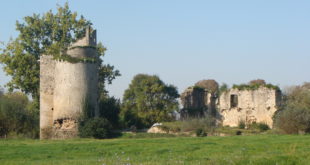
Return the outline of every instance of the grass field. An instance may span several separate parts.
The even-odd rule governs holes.
[[[78,164],[104,165],[117,164],[159,165],[164,164],[218,164],[222,165],[227,164],[260,164],[264,165],[287,164],[310,164],[310,135],[258,135],[252,136],[204,137],[157,137],[158,136],[143,138],[134,137],[136,138],[125,137],[114,139],[101,140],[87,139],[61,140],[15,140],[11,139],[7,140],[0,140],[0,165],[13,164],[35,164],[39,165],[52,164],[58,165],[63,164],[69,164],[73,165]]]

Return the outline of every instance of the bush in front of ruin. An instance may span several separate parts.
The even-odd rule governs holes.
[[[105,118],[110,122],[113,127],[113,129],[116,129],[120,127],[119,119],[120,107],[120,100],[115,98],[116,97],[111,97],[107,95],[103,95],[105,96],[100,96],[99,103],[99,117],[104,118]]]
[[[240,129],[245,129],[246,125],[245,121],[241,120],[240,122],[239,120],[238,127]]]
[[[257,129],[262,132],[265,131],[269,130],[270,128],[268,124],[264,123],[258,123],[254,122],[248,125],[249,130],[250,129]]]
[[[80,137],[88,138],[92,138],[101,139],[108,138],[112,136],[112,126],[108,120],[104,118],[94,117],[96,118],[91,118],[85,121],[80,123],[79,129],[79,133]]]
[[[202,134],[206,133],[205,137],[207,134],[208,133],[213,133],[216,128],[216,119],[213,117],[209,115],[206,116],[201,118],[187,118],[182,120],[171,122],[165,122],[161,125],[158,127],[162,130],[166,132],[179,133],[190,132],[195,133],[197,136],[204,135]]]
[[[203,129],[201,128],[199,128],[195,130],[195,133],[197,137],[203,137],[207,136],[207,132]]]

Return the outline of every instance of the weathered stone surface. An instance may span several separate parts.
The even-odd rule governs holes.
[[[40,59],[40,138],[45,139],[72,138],[78,136],[78,126],[77,122],[81,116],[86,107],[94,109],[96,115],[98,115],[98,62],[85,62],[71,63],[66,61],[54,60],[52,56],[42,55]],[[94,48],[96,45],[96,32],[91,30],[90,28],[87,28],[85,37],[72,44],[68,49],[67,54],[72,57],[79,58],[98,58],[97,52]]]
[[[192,117],[200,117],[204,116],[209,113],[210,114],[215,114],[216,104],[216,98],[214,93],[212,93],[205,89],[201,88],[194,87],[190,87],[184,91],[181,95],[181,102],[183,106],[182,110],[181,111],[181,118]]]
[[[154,126],[152,127],[146,131],[148,132],[146,133],[169,133],[163,130],[158,126]]]
[[[52,56],[44,55],[43,54],[40,58],[40,137],[43,139],[49,138],[51,135],[51,131],[53,123],[53,112],[54,108],[53,103],[53,96],[55,84],[54,81],[54,77],[55,61],[54,61]]]
[[[231,89],[221,95],[219,99],[219,104],[218,109],[222,119],[222,124],[232,126],[238,126],[239,122],[243,121],[247,124],[254,122],[259,122],[267,124],[272,128],[273,122],[272,117],[277,110],[279,105],[281,101],[281,92],[274,89],[263,87],[261,87],[255,90],[245,90]],[[237,97],[237,103],[234,105],[233,97]]]
[[[78,121],[73,119],[67,118],[63,119],[55,120],[54,122],[53,129],[53,133],[52,138],[55,139],[62,139],[73,138],[78,137]]]
[[[238,126],[239,122],[244,122],[248,124],[255,122],[265,123],[272,127],[273,123],[272,117],[277,110],[281,102],[281,91],[271,88],[267,88],[263,83],[260,87],[253,89],[245,89],[241,90],[237,89],[230,89],[222,93],[218,98],[215,94],[209,93],[207,89],[191,87],[185,90],[181,96],[181,100],[183,107],[181,111],[181,118],[189,114],[190,110],[200,109],[205,113],[210,114],[217,118],[219,122],[224,125],[233,126]],[[258,83],[258,80],[254,81]]]
[[[191,87],[187,89],[181,94],[181,100],[184,109],[193,108],[204,108],[207,102],[207,98],[208,92],[200,88],[197,88]]]

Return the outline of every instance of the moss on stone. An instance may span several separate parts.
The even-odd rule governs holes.
[[[269,89],[279,90],[281,89],[277,86],[272,84],[242,84],[238,85],[234,84],[232,88],[234,89],[243,90],[256,90],[260,88],[261,87],[265,87]]]
[[[83,58],[73,57],[67,54],[64,54],[60,55],[54,56],[54,60],[66,61],[70,63],[83,63],[81,62],[90,63],[95,63],[99,60],[95,58],[91,58],[87,57]]]

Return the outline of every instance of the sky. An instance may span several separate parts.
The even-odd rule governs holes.
[[[141,73],[158,75],[165,83],[175,85],[180,93],[200,80],[207,79],[214,79],[218,82],[230,85],[244,83],[254,79],[264,79],[269,83],[278,85],[282,88],[293,85],[298,85],[310,80],[310,1],[306,0],[220,0],[216,1],[200,0],[112,0],[68,0],[70,9],[77,12],[93,22],[93,26],[97,31],[97,39],[103,43],[108,49],[103,62],[111,64],[121,71],[122,76],[113,81],[113,84],[107,87],[110,95],[120,98],[128,87],[134,75]],[[15,21],[22,21],[24,17],[36,13],[43,14],[51,9],[55,12],[58,4],[62,5],[68,1],[60,0],[51,1],[33,0],[22,1],[18,0],[2,1],[0,8],[0,41],[7,43],[10,37],[14,38],[19,35],[15,28]],[[2,86],[11,79],[0,69],[0,85]]]

